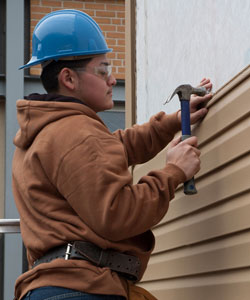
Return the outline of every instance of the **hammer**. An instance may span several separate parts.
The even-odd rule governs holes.
[[[181,85],[177,87],[171,96],[167,101],[168,102],[173,98],[175,94],[177,94],[181,103],[181,117],[182,141],[190,137],[191,135],[190,113],[190,100],[191,94],[195,94],[199,96],[204,96],[207,92],[206,88],[205,87],[201,87],[195,88],[190,85],[186,84],[185,85]],[[184,183],[184,193],[188,195],[196,194],[197,192],[195,185],[194,177],[188,181]]]

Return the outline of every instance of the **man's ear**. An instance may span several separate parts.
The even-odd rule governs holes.
[[[74,91],[76,87],[78,82],[78,78],[76,72],[70,69],[65,67],[60,72],[58,76],[58,80],[59,86],[60,86],[65,89],[65,88],[71,91]]]

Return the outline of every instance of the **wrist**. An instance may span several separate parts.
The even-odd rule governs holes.
[[[176,113],[178,122],[181,124],[181,110],[179,109]]]

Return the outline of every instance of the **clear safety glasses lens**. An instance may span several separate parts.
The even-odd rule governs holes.
[[[111,65],[105,65],[103,66],[99,66],[94,68],[94,70],[95,74],[101,77],[106,80],[110,77],[112,72],[112,68]]]
[[[99,66],[92,68],[87,68],[89,67],[83,68],[74,68],[74,70],[79,71],[87,72],[92,73],[105,80],[108,80],[112,73],[112,66],[110,65],[102,65],[104,66]],[[88,72],[91,71],[93,72]]]

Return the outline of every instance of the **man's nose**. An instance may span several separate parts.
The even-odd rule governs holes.
[[[111,74],[108,79],[107,83],[109,86],[113,86],[116,85],[117,82],[114,76],[112,75],[114,74]]]

